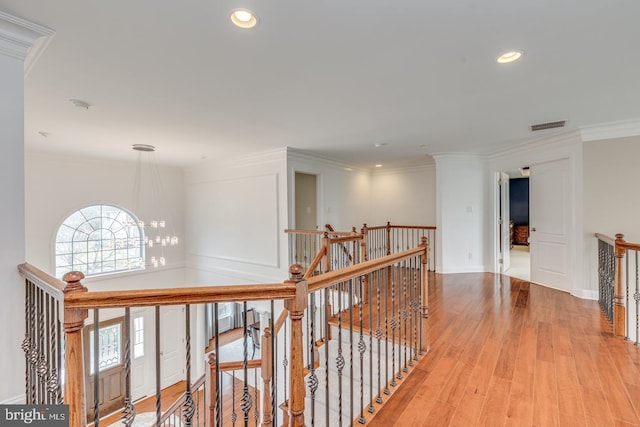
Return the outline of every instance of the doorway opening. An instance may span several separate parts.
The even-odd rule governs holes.
[[[295,228],[301,230],[313,230],[318,229],[317,212],[317,176],[315,175],[295,171],[295,185],[294,183],[295,192],[294,196],[295,200]]]
[[[530,256],[529,215],[530,210],[529,191],[529,178],[522,172],[529,169],[523,169],[516,172],[501,172],[499,179],[499,230],[500,272],[511,277],[529,281],[531,277],[530,270]]]

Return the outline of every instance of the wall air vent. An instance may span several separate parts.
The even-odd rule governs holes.
[[[547,129],[558,128],[564,127],[566,122],[567,121],[563,120],[561,121],[557,121],[531,125],[531,131],[538,131]]]

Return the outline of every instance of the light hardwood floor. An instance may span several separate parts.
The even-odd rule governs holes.
[[[513,278],[485,273],[470,274],[430,275],[430,319],[431,351],[417,365],[414,371],[374,418],[370,426],[532,426],[640,426],[640,349],[622,339],[613,337],[612,329],[600,311],[597,302],[579,299],[565,293]]]

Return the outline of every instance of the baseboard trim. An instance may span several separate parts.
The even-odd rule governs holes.
[[[575,290],[571,293],[572,295],[582,299],[593,300],[598,300],[599,298],[598,291],[593,290],[579,289]]]

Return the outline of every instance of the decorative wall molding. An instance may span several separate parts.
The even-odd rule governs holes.
[[[580,131],[583,141],[593,141],[628,137],[640,135],[640,119],[633,119],[631,120],[625,120],[580,127]]]
[[[288,161],[294,160],[312,162],[317,163],[343,170],[350,169],[353,171],[368,173],[368,169],[359,167],[351,164],[334,159],[313,154],[304,153],[296,149],[290,147],[286,147]]]
[[[0,53],[9,57],[25,61],[25,77],[29,72],[35,63],[47,47],[56,32],[51,29],[0,11]]]

